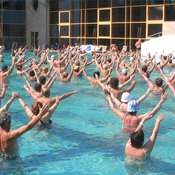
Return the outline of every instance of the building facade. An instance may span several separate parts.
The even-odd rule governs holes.
[[[26,45],[34,47],[42,46],[47,44],[51,46],[62,44],[69,44],[71,45],[77,42],[81,44],[92,44],[99,45],[103,44],[108,45],[115,43],[120,47],[126,45],[130,48],[134,48],[134,44],[140,37],[143,41],[155,37],[175,33],[175,0],[0,0],[0,45],[4,44],[8,49],[14,41],[21,45]]]
[[[134,48],[134,43],[140,38],[144,40],[163,35],[175,33],[175,0],[58,0],[51,0],[49,4],[49,11],[50,19],[49,23],[50,27],[50,44],[58,43],[57,42],[61,44],[66,43],[74,44],[76,42],[83,44],[95,44],[99,45],[103,44],[108,45],[115,43],[120,47],[126,44],[130,48]]]
[[[20,45],[24,45],[26,42],[26,6],[25,1],[21,1],[17,0],[11,1],[5,0],[1,0],[0,3],[0,42],[1,46],[3,44],[6,46],[4,47],[10,48],[13,42],[17,41],[19,44]]]

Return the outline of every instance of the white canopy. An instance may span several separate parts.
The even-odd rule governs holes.
[[[173,53],[174,56],[175,54],[175,35],[166,35],[164,36],[163,36],[152,39],[148,41],[143,42],[141,46],[141,56],[142,58],[146,58],[149,52],[151,53],[151,56],[156,54],[156,57],[158,57],[162,54],[164,55],[168,55],[169,53]]]

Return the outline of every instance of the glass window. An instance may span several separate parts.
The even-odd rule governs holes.
[[[137,39],[132,39],[131,42],[131,49],[133,50],[137,49],[135,47],[135,43],[139,40]]]
[[[71,31],[70,29],[71,33],[71,37],[76,37],[80,35],[80,25],[71,25]]]
[[[3,16],[3,23],[25,23],[25,12],[23,11],[4,11]]]
[[[99,21],[110,21],[110,10],[99,10]]]
[[[49,1],[50,4],[49,5],[50,11],[58,11],[59,7],[59,1],[57,0],[53,0]]]
[[[126,21],[129,22],[130,22],[130,7],[127,7],[126,17]]]
[[[146,6],[144,7],[133,7],[132,10],[132,21],[146,21]]]
[[[87,10],[86,13],[86,22],[97,22],[97,10],[96,9],[94,10]]]
[[[111,7],[111,0],[99,0],[99,8],[110,7]]]
[[[3,36],[3,28],[1,27],[3,27],[1,23],[0,25],[0,38],[4,37]]]
[[[118,47],[119,50],[122,50],[124,43],[124,39],[116,39],[118,40],[114,40],[113,44],[114,42]]]
[[[166,5],[165,8],[165,18],[164,16],[165,21],[175,21],[175,14],[174,16],[175,12],[175,5]]]
[[[99,36],[110,36],[110,25],[99,25]]]
[[[69,38],[60,38],[60,44],[62,45],[67,44],[65,45],[69,45]]]
[[[148,0],[148,4],[163,4],[163,0]]]
[[[125,8],[113,8],[112,13],[112,21],[115,22],[125,22]]]
[[[80,43],[80,39],[78,38],[72,38],[70,39],[71,45],[75,45],[75,43]]]
[[[126,27],[126,38],[130,38],[130,24],[131,26],[130,22],[129,25],[127,22]]]
[[[59,47],[58,42],[58,38],[50,38],[50,42],[51,48],[58,49]]]
[[[133,23],[131,29],[132,27],[131,36],[133,38],[145,38],[146,36],[146,29],[145,31],[146,27],[146,23]]]
[[[0,24],[2,21],[2,11],[0,11]]]
[[[60,23],[64,23],[69,22],[69,13],[67,12],[63,12],[61,13],[60,14]]]
[[[149,24],[148,27],[148,36],[155,37],[161,36],[162,34],[162,24]]]
[[[17,10],[25,10],[26,8],[25,9],[26,5],[26,1],[24,0],[7,0],[9,1],[4,1],[3,3],[3,7],[4,9]]]
[[[97,37],[97,25],[95,24],[87,24],[86,27],[86,36],[89,37]]]
[[[25,25],[16,25],[8,24],[4,24],[3,27],[3,35],[6,36],[17,36],[21,37],[25,36],[25,32],[26,30]]]
[[[148,12],[148,19],[151,20],[162,20],[163,16],[163,7],[161,6],[157,6],[159,7],[149,7]]]
[[[172,3],[173,5],[174,1],[175,0],[165,0],[166,5],[167,4],[171,4]]]
[[[85,10],[82,10],[82,14],[81,21],[83,24],[85,21]]]
[[[124,37],[125,35],[124,36],[125,32],[125,25],[123,24],[113,24],[112,27],[112,37]]]
[[[60,36],[69,36],[69,26],[60,26]]]
[[[146,5],[146,0],[132,0],[131,3],[132,1],[132,5]]]
[[[69,10],[69,0],[59,0],[59,10]]]
[[[90,44],[97,45],[97,40],[92,38],[88,38],[86,41],[86,44]]]
[[[51,25],[50,28],[50,36],[53,37],[57,37],[58,35],[58,26],[56,25]]]
[[[3,40],[3,42],[5,46],[5,48],[10,49],[13,43],[16,42],[17,42],[19,46],[25,46],[26,44],[26,38],[24,37],[19,37],[21,38],[17,37],[4,37]]]
[[[112,7],[125,6],[125,1],[123,0],[112,0]]]
[[[37,48],[38,46],[38,32],[31,32],[31,46]]]
[[[129,48],[130,44],[130,40],[128,39],[125,40],[125,44],[127,47],[127,51]]]
[[[75,10],[77,11],[71,11],[71,16],[70,14],[71,18],[71,23],[80,23],[81,21],[81,11],[79,10]]]
[[[70,9],[81,9],[81,0],[73,0],[71,1],[70,2]]]
[[[97,8],[97,0],[86,0],[86,8]]]
[[[105,45],[109,46],[110,44],[110,39],[99,39],[98,41],[98,45]]]
[[[50,13],[50,24],[58,24],[58,13],[57,12],[54,12]]]

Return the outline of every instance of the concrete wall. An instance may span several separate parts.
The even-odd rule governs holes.
[[[31,32],[38,32],[39,36],[38,44],[42,47],[44,43],[45,44],[48,43],[48,35],[49,37],[48,28],[48,9],[46,0],[38,0],[38,9],[36,11],[33,9],[32,0],[26,0],[26,29],[27,39],[26,39],[28,47],[29,46],[31,46]]]
[[[170,35],[175,34],[175,22],[174,21],[172,22],[164,22],[163,27],[162,35]]]

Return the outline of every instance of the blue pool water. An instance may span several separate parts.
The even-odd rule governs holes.
[[[122,123],[110,109],[101,88],[93,88],[84,77],[78,78],[73,77],[70,83],[65,83],[56,81],[51,90],[52,96],[59,95],[72,90],[80,90],[80,92],[61,102],[54,114],[52,119],[53,123],[51,130],[44,130],[40,131],[36,129],[30,131],[18,139],[20,150],[20,158],[13,160],[4,160],[0,159],[0,174],[5,175],[92,175],[152,175],[171,175],[175,174],[175,160],[174,155],[175,149],[174,145],[175,135],[175,120],[174,113],[175,109],[174,98],[170,90],[168,90],[169,94],[169,99],[163,105],[156,116],[145,124],[145,129],[146,139],[150,136],[156,117],[161,113],[165,114],[166,119],[162,122],[157,141],[154,149],[149,160],[135,164],[128,164],[126,160],[124,151],[126,142],[128,139],[129,135],[121,132]],[[23,78],[19,76],[13,71],[8,91],[6,96],[2,103],[3,105],[8,99],[12,91],[16,91],[20,93],[25,102],[30,105],[33,99],[23,89],[24,82]],[[27,118],[24,111],[16,99],[9,110],[12,116],[12,129],[18,128],[28,122]],[[139,113],[143,113],[152,109],[157,103],[159,99],[150,95],[140,106]],[[132,93],[135,98],[140,97],[145,91],[147,87],[146,83],[136,75],[137,84]],[[9,53],[4,53],[5,59],[5,63],[11,63]],[[94,70],[94,66],[92,65],[86,69],[90,76]],[[152,80],[160,74],[154,71],[151,76]],[[33,56],[31,52],[28,56]]]

